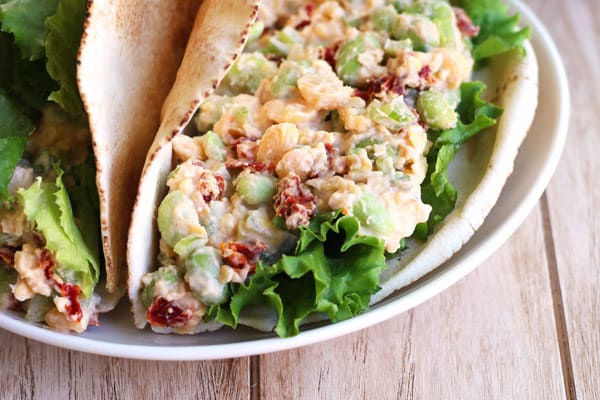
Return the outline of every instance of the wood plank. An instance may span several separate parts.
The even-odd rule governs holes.
[[[547,191],[547,203],[552,229],[552,237],[555,248],[555,261],[560,288],[557,292],[564,306],[564,313],[568,335],[565,342],[570,351],[576,396],[581,399],[597,398],[600,388],[598,377],[600,369],[600,342],[598,338],[600,330],[600,213],[600,191],[597,186],[600,181],[600,158],[598,154],[600,143],[598,120],[600,113],[600,53],[597,48],[600,41],[600,29],[597,23],[600,19],[600,2],[593,0],[566,2],[555,0],[551,6],[544,0],[532,0],[530,5],[547,26],[551,27],[554,38],[562,55],[569,76],[572,102],[570,128],[565,151],[556,173]]]
[[[121,359],[98,356],[61,349],[26,339],[4,331],[0,331],[0,340],[2,347],[0,354],[0,399],[117,399],[210,399],[215,398],[244,400],[250,398],[249,371],[249,358],[204,362],[158,362]]]
[[[260,398],[295,399],[333,398],[360,399],[403,398],[432,399],[532,398],[557,399],[564,396],[552,301],[546,265],[543,231],[539,208],[536,209],[510,241],[482,266],[450,289],[411,311],[384,323],[357,333],[308,348],[260,356]]]

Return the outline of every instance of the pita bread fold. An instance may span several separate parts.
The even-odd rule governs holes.
[[[200,0],[92,0],[90,5],[79,56],[78,77],[79,89],[89,118],[97,169],[97,184],[100,201],[101,232],[106,265],[107,282],[106,289],[110,292],[116,292],[124,286],[125,246],[132,207],[135,199],[135,192],[145,157],[159,125],[160,110],[165,98],[175,79]]]
[[[163,106],[160,127],[147,157],[139,187],[127,243],[127,258],[129,270],[128,292],[133,304],[133,311],[136,325],[141,328],[145,325],[145,310],[138,296],[142,276],[155,268],[158,240],[158,236],[155,224],[155,209],[165,193],[167,175],[171,170],[172,155],[171,139],[182,131],[189,122],[203,100],[207,98],[216,88],[243,49],[251,26],[258,12],[258,0],[204,0],[199,10],[174,84]]]
[[[537,104],[538,66],[531,44],[525,43],[525,52],[514,51],[492,59],[490,67],[477,78],[486,82],[488,99],[505,109],[495,128],[480,134],[463,147],[449,168],[449,176],[458,191],[457,206],[425,243],[410,241],[408,250],[398,259],[391,261],[381,277],[381,290],[373,296],[372,301],[377,302],[399,289],[424,276],[452,256],[473,235],[496,202],[505,183],[512,170],[518,150],[532,122]],[[202,17],[201,9],[176,82],[164,105],[161,127],[147,159],[139,189],[128,241],[129,288],[136,324],[140,329],[146,325],[145,309],[140,299],[141,278],[156,268],[159,236],[156,224],[156,210],[166,192],[166,177],[173,168],[171,138],[180,133],[196,111],[200,102],[208,96],[220,81],[231,62],[242,48],[234,45],[234,32],[215,34],[218,14],[223,21],[241,24],[240,15],[233,16],[229,7],[222,6],[222,10],[212,9],[213,4],[205,2],[202,7],[211,10],[215,18]],[[231,34],[229,42],[222,44],[214,42],[215,36]],[[194,64],[194,56],[197,65],[200,59],[208,69],[204,72]],[[247,16],[248,24],[254,19]],[[236,3],[230,0],[224,3]]]

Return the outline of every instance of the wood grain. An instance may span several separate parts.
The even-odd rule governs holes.
[[[372,328],[347,337],[302,349],[260,357],[260,398],[312,399],[317,398],[368,399],[414,398],[419,399],[561,399],[564,393],[561,375],[560,360],[553,316],[553,308],[546,264],[543,230],[539,209],[536,209],[505,247],[468,277],[437,297],[407,313]]]
[[[249,358],[209,362],[154,362],[119,359],[92,355],[65,350],[35,342],[0,330],[0,399],[117,399],[249,399]]]
[[[531,5],[544,23],[552,29],[552,33],[561,53],[569,76],[572,102],[569,134],[565,150],[557,171],[547,191],[548,209],[552,231],[553,246],[560,287],[559,295],[564,306],[567,334],[566,340],[570,351],[576,397],[580,399],[594,399],[600,392],[600,292],[600,199],[600,158],[598,154],[600,143],[598,120],[600,113],[600,52],[597,47],[600,42],[600,2],[596,0],[564,2],[556,1],[549,7],[547,1],[531,0]]]

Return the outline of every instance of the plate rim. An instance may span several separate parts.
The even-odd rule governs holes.
[[[532,29],[532,44],[537,53],[544,52],[552,62],[542,67],[552,69],[557,79],[555,83],[560,102],[561,112],[554,130],[553,140],[545,161],[531,188],[510,216],[497,226],[481,244],[464,257],[463,261],[455,265],[433,272],[433,277],[425,278],[425,283],[415,287],[400,297],[389,301],[384,300],[366,312],[351,319],[306,330],[291,338],[272,337],[255,339],[234,343],[197,345],[155,346],[126,344],[104,341],[73,334],[56,332],[46,327],[33,324],[7,314],[0,313],[0,328],[27,338],[66,349],[101,355],[134,359],[175,361],[223,359],[263,354],[290,349],[325,341],[364,329],[392,318],[434,297],[463,278],[480,265],[508,240],[534,208],[547,186],[559,163],[567,137],[570,112],[570,94],[566,72],[556,45],[548,31],[530,8],[519,0],[507,0],[508,3]]]

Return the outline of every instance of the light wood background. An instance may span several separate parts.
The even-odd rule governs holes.
[[[523,225],[501,249],[474,272],[447,291],[399,317],[349,336],[296,350],[261,356],[214,362],[143,362],[103,357],[57,349],[0,330],[0,399],[115,399],[182,399],[187,398],[214,399],[389,399],[396,398],[441,399],[599,399],[600,392],[600,149],[600,0],[528,0],[529,4],[550,30],[560,49],[570,78],[572,98],[572,115],[566,148],[557,171],[547,191]]]

